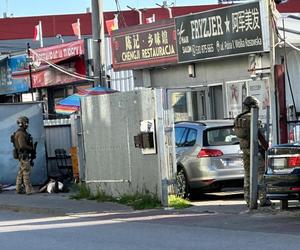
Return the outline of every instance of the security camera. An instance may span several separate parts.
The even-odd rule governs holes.
[[[195,68],[195,64],[189,64],[188,67],[188,73],[189,77],[195,78],[196,76]]]
[[[254,82],[257,78],[257,75],[254,73],[253,72],[250,76],[250,77]]]

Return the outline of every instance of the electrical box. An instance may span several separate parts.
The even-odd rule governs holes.
[[[156,147],[155,128],[155,124],[154,120],[144,120],[140,122],[140,132],[138,135],[134,136],[134,141],[135,147],[140,148],[143,154],[156,154]]]

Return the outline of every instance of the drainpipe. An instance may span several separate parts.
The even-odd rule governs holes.
[[[127,5],[127,8],[131,9],[130,10],[138,12],[139,18],[139,24],[143,24],[142,15],[142,11],[138,10],[140,9],[133,8]]]
[[[168,10],[169,14],[169,18],[172,18],[172,11],[170,7],[164,7]]]
[[[169,18],[170,18],[174,17],[172,15],[172,9],[168,6],[167,5],[165,1],[164,0],[164,4],[162,5],[161,5],[157,3],[155,4],[158,6],[162,8],[163,8],[167,9],[169,14]]]

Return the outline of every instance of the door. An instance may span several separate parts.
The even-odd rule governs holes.
[[[200,89],[196,91],[196,90],[192,92],[194,108],[194,120],[204,120],[208,119],[208,107],[209,109],[208,101],[208,97],[207,88],[200,88]]]
[[[209,115],[210,109],[209,107],[208,88],[204,87],[200,87],[186,88],[181,88],[167,89],[167,108],[172,108],[174,112],[174,121],[200,120],[204,120],[209,119]]]
[[[209,93],[211,112],[211,119],[224,119],[225,116],[224,111],[223,92],[222,85],[216,85],[214,86],[210,86],[209,89]]]

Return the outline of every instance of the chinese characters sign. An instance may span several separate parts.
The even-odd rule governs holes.
[[[188,15],[175,18],[175,23],[177,36],[178,58],[179,62],[183,62],[240,54],[258,52],[264,50],[263,42],[261,16],[259,2],[254,2],[246,4],[242,4],[196,14]]]
[[[174,20],[164,20],[152,24],[135,26],[130,29],[125,29],[114,32],[112,38],[113,66],[114,70],[135,69],[140,68],[144,68],[178,62],[177,61],[176,37],[174,24]]]

